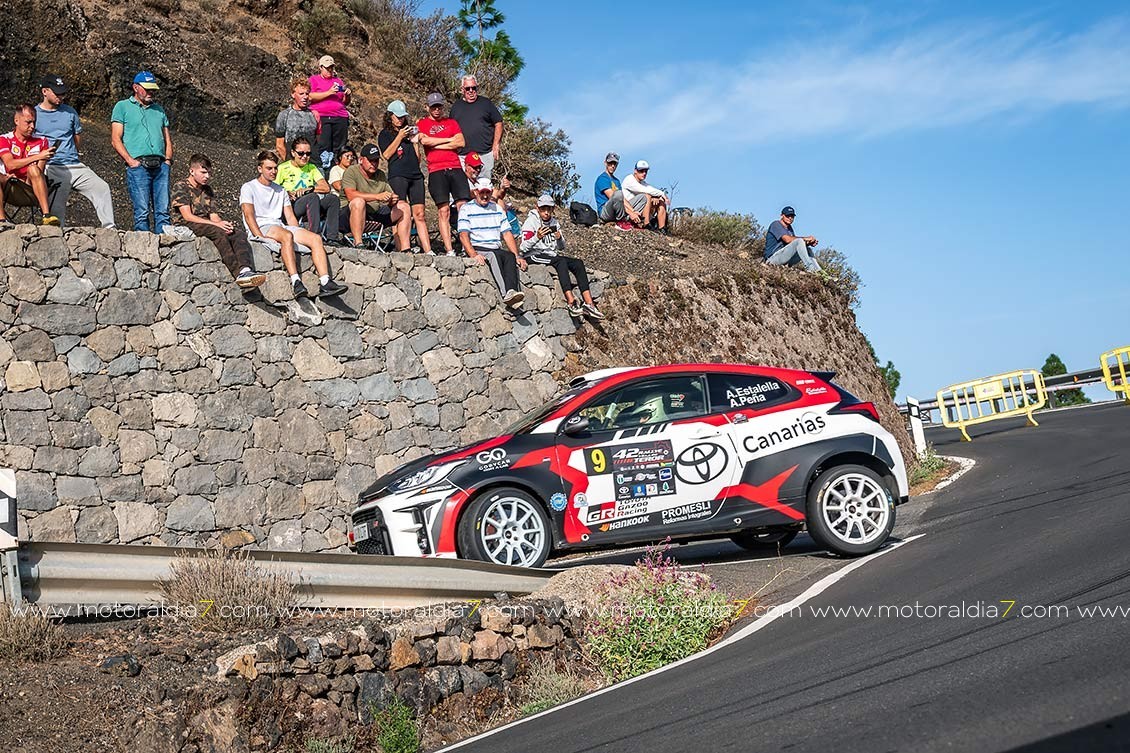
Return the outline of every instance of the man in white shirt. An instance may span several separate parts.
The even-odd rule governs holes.
[[[516,310],[521,306],[525,294],[521,291],[518,270],[527,268],[527,262],[519,256],[518,247],[504,210],[492,200],[493,186],[488,179],[480,178],[475,184],[472,192],[473,200],[460,207],[458,221],[459,238],[465,252],[477,264],[488,264],[502,295],[503,302],[510,308]]]
[[[335,296],[346,292],[347,286],[332,279],[328,260],[322,239],[319,235],[299,226],[286,190],[275,182],[280,159],[274,151],[261,151],[257,157],[258,178],[242,185],[240,193],[240,203],[245,225],[252,239],[267,239],[279,243],[284,266],[291,279],[295,298],[307,297],[309,293],[301,280],[296,255],[296,244],[309,248],[314,267],[320,277],[320,296]]]
[[[642,221],[637,223],[633,218],[633,223],[645,228],[649,226],[653,215],[657,221],[657,229],[660,234],[667,235],[667,208],[670,200],[663,191],[647,183],[646,178],[650,167],[648,161],[640,160],[636,162],[634,172],[623,180],[621,186],[625,208],[630,205],[637,213]]]

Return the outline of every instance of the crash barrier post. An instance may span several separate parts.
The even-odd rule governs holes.
[[[0,600],[16,607],[22,603],[22,595],[18,564],[18,542],[17,533],[18,527],[16,511],[16,483],[14,470],[0,468]]]
[[[1130,370],[1130,346],[1102,353],[1101,359],[1104,381],[1108,389],[1117,394],[1121,393],[1124,400],[1130,403],[1130,379],[1127,374]]]
[[[1020,370],[952,385],[938,391],[937,399],[943,425],[950,428],[959,428],[964,441],[972,441],[966,427],[1003,418],[1025,415],[1030,426],[1039,426],[1031,414],[1047,404],[1047,394],[1042,373],[1032,370]]]
[[[908,417],[916,453],[920,458],[924,456],[927,448],[924,434],[922,416],[919,400],[912,397],[907,397],[906,401]]]

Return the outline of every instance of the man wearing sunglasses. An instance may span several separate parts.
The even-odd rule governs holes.
[[[503,129],[503,119],[497,107],[487,97],[479,96],[477,80],[472,74],[463,77],[461,82],[462,98],[454,103],[451,109],[451,117],[457,121],[465,139],[465,144],[459,153],[463,158],[470,153],[477,153],[482,161],[481,178],[491,180],[494,163],[498,159]]]
[[[640,227],[648,227],[653,217],[657,219],[657,229],[660,234],[667,235],[667,206],[670,200],[663,191],[648,184],[646,180],[650,167],[648,161],[640,160],[636,162],[634,172],[622,181],[624,211],[628,212],[629,206],[634,211],[629,213],[632,223]]]
[[[428,116],[418,121],[419,143],[424,147],[428,170],[428,184],[429,192],[437,207],[438,221],[441,238],[445,251],[449,255],[454,255],[450,205],[454,201],[456,211],[471,198],[470,189],[459,158],[459,151],[465,147],[464,136],[457,121],[450,117],[445,117],[445,100],[442,94],[434,92],[427,96]]]
[[[280,164],[275,182],[286,190],[296,216],[301,219],[310,231],[321,234],[324,239],[332,245],[337,245],[339,234],[339,198],[332,193],[330,186],[319,169],[311,162],[313,148],[308,138],[300,136],[293,143],[291,149],[291,159]]]

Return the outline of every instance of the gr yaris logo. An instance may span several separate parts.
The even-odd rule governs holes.
[[[724,448],[717,444],[707,442],[694,445],[682,451],[676,459],[675,466],[675,474],[680,481],[693,485],[705,484],[719,477],[725,470],[728,464],[728,454]]]

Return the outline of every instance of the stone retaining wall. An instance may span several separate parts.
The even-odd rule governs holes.
[[[245,301],[209,240],[184,241],[130,231],[22,227],[0,233],[0,320],[6,327],[0,342],[0,466],[16,469],[22,538],[36,540],[205,546],[246,543],[273,549],[317,551],[344,548],[348,515],[361,489],[403,461],[486,437],[554,395],[567,352],[577,349],[575,330],[548,268],[536,266],[524,275],[527,314],[516,319],[504,312],[486,269],[459,258],[363,253],[342,248],[330,258],[337,276],[351,287],[336,305],[318,301],[319,318],[308,322],[294,308],[286,274],[278,268],[271,272],[259,303]],[[260,270],[279,267],[275,259],[256,258]],[[607,276],[594,272],[594,292],[599,293]],[[313,291],[317,280],[309,270],[304,281]]]

